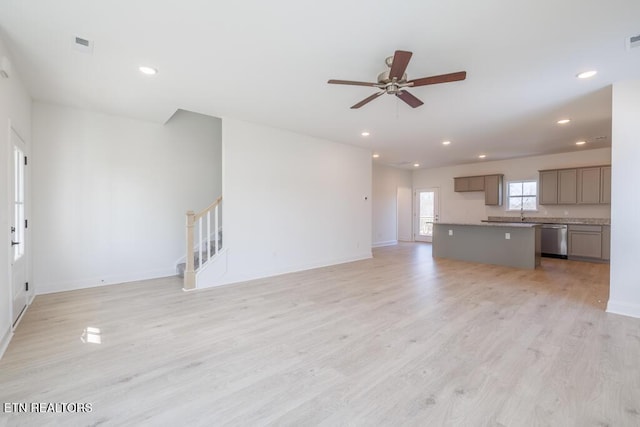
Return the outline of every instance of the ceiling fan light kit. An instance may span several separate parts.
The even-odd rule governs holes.
[[[382,90],[351,106],[351,109],[357,109],[363,106],[384,94],[394,95],[413,108],[423,105],[422,101],[410,93],[404,88],[421,86],[465,80],[466,76],[466,71],[428,77],[411,80],[407,80],[406,69],[412,56],[412,52],[407,51],[397,50],[393,56],[386,58],[385,63],[389,69],[379,74],[377,79],[377,83],[341,80],[329,80],[328,84],[337,84],[361,86],[376,87]]]

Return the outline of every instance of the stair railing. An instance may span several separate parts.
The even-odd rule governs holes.
[[[197,213],[189,210],[186,214],[186,265],[184,275],[184,283],[183,288],[186,290],[191,290],[196,288],[196,272],[213,258],[219,251],[221,247],[221,233],[220,208],[223,197],[219,197],[215,202],[203,210]],[[211,219],[213,211],[213,239],[212,236],[212,228]]]

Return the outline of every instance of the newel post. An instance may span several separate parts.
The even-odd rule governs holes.
[[[188,290],[195,289],[195,281],[194,258],[194,235],[195,213],[189,210],[186,214],[186,266],[184,274],[184,280],[183,289]]]

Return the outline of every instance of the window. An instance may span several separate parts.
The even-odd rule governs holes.
[[[537,181],[533,180],[529,181],[512,181],[507,183],[507,195],[508,199],[507,210],[537,211]]]

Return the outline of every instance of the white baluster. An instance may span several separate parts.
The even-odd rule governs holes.
[[[211,257],[211,247],[210,242],[211,238],[210,223],[210,211],[207,211],[207,232],[206,236],[207,250],[207,259],[208,261]]]
[[[203,240],[202,236],[203,228],[203,224],[202,217],[200,217],[199,220],[199,230],[198,228],[199,236],[199,257],[198,267],[199,269],[202,265],[203,253]]]
[[[219,248],[219,204],[215,206],[214,224],[215,236],[215,252],[217,255]]]

